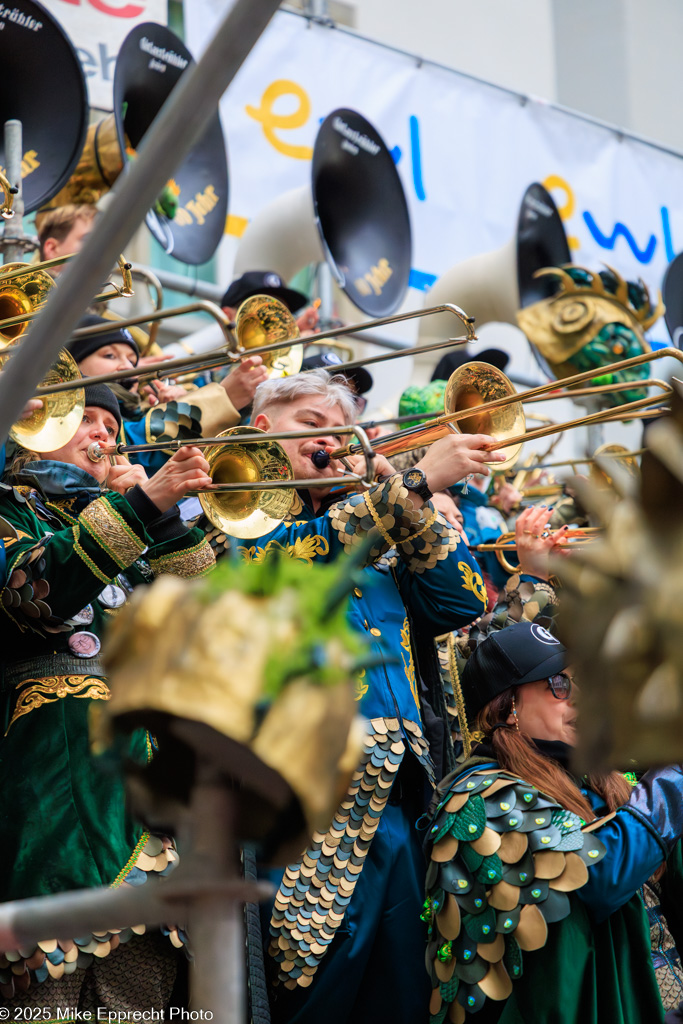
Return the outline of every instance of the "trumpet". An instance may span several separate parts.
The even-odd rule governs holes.
[[[16,341],[28,328],[29,324],[41,311],[55,282],[48,272],[49,268],[62,264],[73,258],[73,256],[64,256],[37,264],[11,263],[0,268],[0,338],[9,344]],[[94,297],[93,302],[107,301],[117,297],[131,297],[134,293],[132,287],[131,264],[126,262],[124,256],[120,255],[118,261],[123,280],[121,288],[108,281],[112,291],[102,293]]]
[[[524,442],[583,425],[629,418],[671,394],[673,390],[663,382],[658,382],[667,394],[637,400],[621,407],[617,417],[614,409],[605,409],[573,420],[520,433],[524,426],[523,402],[556,390],[557,382],[553,381],[518,394],[508,378],[489,364],[470,362],[456,369],[449,379],[445,394],[445,413],[420,425],[371,441],[374,450],[388,457],[428,445],[453,431],[460,432],[459,422],[469,420],[464,433],[486,433],[499,439],[485,447],[486,451],[507,450],[505,462],[497,464],[500,470],[514,464]],[[683,363],[683,353],[673,348],[663,348],[633,357],[603,368],[605,373],[622,371],[660,358],[671,357]],[[317,468],[324,468],[332,460],[358,453],[357,446],[351,445],[331,451],[314,453],[313,460]],[[564,387],[593,379],[596,371],[588,370],[564,379]],[[661,414],[662,408],[653,413]]]
[[[505,532],[494,542],[471,546],[470,550],[481,552],[494,551],[498,561],[505,571],[513,575],[520,571],[520,565],[513,566],[507,558],[505,554],[516,550],[515,532]],[[584,527],[580,529],[567,531],[563,528],[543,532],[543,536],[553,537],[561,533],[563,538],[555,544],[559,548],[572,548],[592,542],[599,534],[604,532],[604,527]],[[572,534],[577,534],[573,538]]]
[[[334,428],[336,434],[354,434],[365,457],[365,473],[345,472],[343,476],[295,479],[290,461],[277,441],[320,436],[319,428],[298,431],[267,433],[252,427],[234,427],[212,438],[189,439],[129,445],[123,443],[103,444],[95,442],[88,447],[87,456],[94,462],[120,454],[160,450],[173,452],[188,446],[204,448],[212,483],[207,488],[189,493],[198,496],[205,515],[216,528],[238,538],[257,538],[271,532],[288,515],[296,496],[296,488],[329,488],[352,485],[368,487],[374,483],[373,462],[375,456],[364,430],[357,425],[347,425]]]

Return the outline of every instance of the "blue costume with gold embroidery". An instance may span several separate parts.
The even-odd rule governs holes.
[[[300,861],[287,867],[272,910],[270,952],[277,964],[277,981],[293,992],[280,994],[274,1005],[275,1017],[289,1022],[389,1020],[417,1024],[426,1017],[428,994],[422,963],[424,937],[420,914],[423,899],[424,863],[413,824],[424,807],[425,783],[435,784],[435,770],[424,728],[435,715],[426,703],[411,640],[411,629],[431,637],[472,621],[485,610],[486,595],[479,568],[461,538],[429,504],[415,511],[399,474],[364,492],[342,500],[315,514],[308,504],[299,504],[289,520],[263,539],[239,542],[245,559],[259,561],[275,550],[308,562],[335,560],[367,540],[371,545],[348,611],[352,626],[367,636],[378,659],[358,679],[357,699],[368,722],[364,754],[327,834],[316,833]],[[395,970],[399,954],[403,969]]]

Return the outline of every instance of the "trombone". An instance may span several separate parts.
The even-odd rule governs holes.
[[[505,571],[511,574],[519,573],[520,565],[514,566],[506,557],[506,553],[516,550],[515,532],[505,532],[495,542],[485,543],[469,547],[471,551],[483,552],[494,551],[498,561]],[[575,530],[560,529],[547,531],[547,536],[552,536],[562,532],[562,539],[555,544],[560,548],[572,548],[589,543],[594,540],[597,535],[604,532],[604,527],[583,527]],[[573,532],[576,536],[572,539]]]
[[[73,258],[73,254],[36,264],[18,263],[10,263],[0,268],[0,339],[11,344],[26,331],[29,323],[39,315],[51,289],[55,286],[55,282],[48,272],[49,268],[62,264]],[[134,294],[132,286],[131,264],[126,262],[124,256],[120,255],[117,262],[123,279],[121,288],[112,282],[107,283],[114,291],[101,293],[93,298],[92,302],[103,302],[119,297],[130,297]]]
[[[294,319],[283,304],[269,296],[253,296],[240,306],[235,324],[237,343],[231,334],[231,323],[220,308],[213,303],[202,301],[175,309],[117,321],[115,326],[122,328],[197,310],[209,311],[222,326],[228,348],[163,362],[140,369],[135,367],[113,373],[84,378],[87,384],[108,384],[132,378],[147,381],[188,372],[216,369],[254,355],[264,356],[264,364],[271,362],[276,371],[293,372],[282,360],[288,359],[291,346],[307,345],[311,339],[299,337]],[[440,349],[450,348],[478,339],[473,329],[473,320],[453,303],[407,312],[331,330],[315,335],[316,342],[350,333],[355,333],[392,323],[444,312],[454,315],[465,327],[465,336],[431,344],[416,346],[343,364],[344,370]],[[109,325],[99,325],[75,331],[73,336],[77,337],[112,331]],[[71,385],[66,384],[37,389],[37,397],[68,390]],[[245,310],[241,321],[239,314],[250,303],[254,304]]]
[[[289,513],[295,500],[297,488],[329,488],[354,484],[369,487],[374,483],[373,464],[375,454],[363,429],[357,425],[334,427],[335,434],[354,434],[365,459],[365,472],[361,474],[349,470],[342,476],[295,479],[290,461],[277,441],[320,436],[320,428],[297,431],[267,433],[252,427],[234,427],[212,438],[187,439],[131,445],[122,443],[108,444],[92,443],[87,450],[88,457],[94,462],[120,454],[157,450],[174,451],[187,446],[204,448],[212,483],[203,490],[189,493],[198,496],[205,515],[215,527],[236,538],[257,538],[274,530]]]
[[[132,266],[130,271],[132,279],[137,279],[144,282],[149,296],[154,295],[153,304],[153,311],[157,312],[163,308],[163,287],[158,277],[147,267]],[[154,344],[158,332],[159,322],[155,321],[151,325],[149,332],[145,335],[144,331],[139,331],[139,341],[140,355],[144,357]],[[110,312],[110,316],[114,317],[116,315]]]
[[[459,432],[458,424],[463,420],[470,420],[465,433],[486,433],[500,439],[486,446],[487,451],[509,449],[505,463],[497,466],[501,469],[514,463],[524,442],[582,425],[631,418],[631,414],[661,401],[663,396],[648,397],[623,405],[618,410],[606,409],[573,420],[520,433],[524,426],[523,403],[538,396],[547,394],[557,389],[557,380],[517,394],[511,382],[504,374],[488,364],[470,362],[456,369],[449,379],[445,395],[445,413],[420,425],[379,438],[370,443],[376,451],[388,457],[430,444],[453,431]],[[622,371],[660,358],[672,357],[683,363],[683,353],[674,348],[662,348],[603,367],[605,373]],[[323,451],[314,454],[314,465],[323,469],[332,460],[359,453],[356,445],[349,445],[329,452]],[[596,370],[587,370],[564,379],[564,387],[594,379]],[[673,390],[660,381],[659,386],[667,389],[667,398]],[[659,408],[654,414],[662,414]]]
[[[230,322],[220,307],[208,301],[199,301],[174,310],[161,311],[113,322],[118,329],[197,310],[203,310],[213,315],[224,331],[229,351],[221,350],[213,357],[202,355],[159,363],[156,367],[146,367],[142,372],[136,367],[114,373],[84,378],[78,373],[62,373],[49,377],[36,391],[36,397],[49,400],[34,416],[43,420],[49,419],[53,409],[61,409],[60,405],[52,405],[53,398],[84,387],[91,384],[108,383],[131,378],[150,380],[173,375],[189,368],[209,368],[236,361],[253,354],[288,354],[283,343],[292,341],[298,344],[307,339],[289,338],[290,334],[299,333],[295,321],[284,305],[268,296],[255,296],[243,303],[238,312],[237,329],[240,344],[236,345],[230,329]],[[400,314],[345,329],[336,329],[316,338],[333,337],[349,329],[356,330],[444,311],[452,313],[466,326],[466,338],[437,343],[432,348],[450,347],[476,338],[470,318],[456,306],[450,304],[429,309]],[[111,333],[112,324],[106,323],[74,332],[74,337]],[[65,437],[65,425],[58,444],[51,443],[41,450],[51,450],[65,443],[73,433]],[[414,349],[389,354],[389,359],[412,353]],[[12,279],[22,275],[24,271],[11,271],[7,276]],[[167,442],[159,446],[164,450],[174,450]],[[31,448],[31,437],[20,443]],[[376,356],[373,361],[383,361],[388,356]],[[268,344],[259,345],[251,344],[264,339]],[[64,414],[55,412],[55,418],[64,419]],[[125,269],[128,276],[132,268],[127,264]],[[430,346],[419,346],[421,352]],[[64,262],[68,257],[61,257],[58,262]]]
[[[645,453],[649,449],[645,448],[630,450],[617,445],[603,445],[595,451],[593,455],[582,458],[575,458],[567,459],[546,463],[541,463],[528,467],[533,471],[546,469],[557,468],[564,466],[572,466],[590,464],[595,462],[596,458],[612,458],[625,461],[629,459],[635,460],[635,458]],[[608,451],[602,450],[608,447],[622,449],[619,451]]]
[[[62,349],[45,379],[45,383],[50,384],[67,381],[71,386],[67,394],[59,394],[42,403],[42,407],[32,412],[27,418],[18,420],[10,429],[9,436],[17,444],[32,451],[40,453],[54,451],[67,443],[75,434],[82,421],[85,407],[85,394],[82,378],[74,359],[66,349]],[[0,355],[0,367],[9,357],[6,351]]]
[[[573,399],[577,397],[596,397],[616,391],[632,389],[636,388],[636,382],[616,382],[612,384],[598,385],[586,388],[573,390],[560,390],[544,395],[538,395],[526,398],[524,392],[518,394],[524,405],[558,399]],[[364,421],[361,425],[367,429],[392,423],[396,424],[430,420],[434,418],[434,412],[425,413],[410,413],[382,419]],[[654,378],[649,378],[637,382],[637,389],[655,387],[659,387],[667,397],[671,391],[670,386],[660,379]],[[525,419],[537,421],[549,424],[554,422],[548,418],[538,415],[527,413]],[[494,475],[510,472],[507,468],[503,470],[494,470]],[[620,420],[622,416],[614,415],[614,422]],[[611,410],[613,414],[618,414],[618,407]],[[537,466],[523,467],[535,470]],[[350,364],[344,363],[343,368]],[[608,419],[604,422],[613,421]]]

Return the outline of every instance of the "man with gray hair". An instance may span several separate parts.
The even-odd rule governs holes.
[[[432,492],[441,490],[472,473],[488,472],[483,460],[498,461],[504,457],[482,449],[491,436],[452,434],[434,443],[414,469],[398,474],[381,454],[374,461],[380,482],[366,490],[341,497],[323,489],[302,490],[286,521],[264,538],[238,541],[245,559],[262,559],[272,548],[308,562],[337,560],[369,538],[362,583],[354,589],[348,614],[351,626],[368,638],[376,662],[357,679],[357,699],[367,722],[365,750],[349,791],[326,834],[316,834],[300,862],[287,868],[272,910],[270,954],[276,962],[278,988],[273,1010],[276,1021],[336,1024],[389,1021],[393,1024],[418,1024],[427,1020],[430,985],[424,969],[424,929],[421,922],[425,866],[414,825],[436,780],[433,751],[444,744],[443,698],[435,716],[415,658],[414,641],[420,634],[433,655],[433,637],[469,623],[486,609],[486,593],[479,569],[458,531],[451,527],[429,501]],[[343,378],[318,369],[291,377],[266,381],[256,391],[251,425],[271,433],[315,428],[315,436],[281,441],[298,479],[339,476],[339,463],[318,469],[312,457],[321,450],[330,452],[343,443],[337,428],[355,421],[355,399]],[[363,458],[350,457],[352,468],[361,468]],[[431,750],[426,734],[430,728],[436,741]]]

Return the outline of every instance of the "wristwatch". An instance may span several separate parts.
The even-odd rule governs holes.
[[[432,497],[432,493],[429,488],[425,474],[420,470],[416,468],[412,468],[403,474],[402,481],[406,489],[415,493],[426,502]]]

